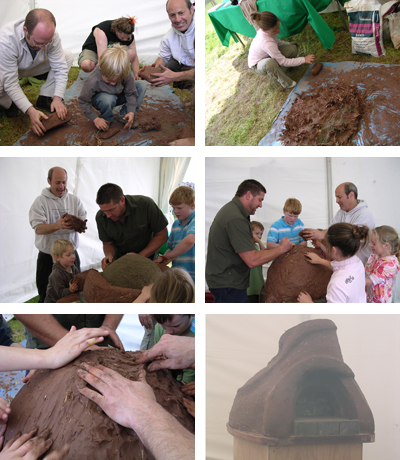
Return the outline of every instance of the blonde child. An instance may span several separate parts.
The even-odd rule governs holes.
[[[143,303],[147,302],[152,303],[195,303],[195,288],[191,277],[185,270],[178,268],[173,268],[162,273],[152,285],[146,286],[143,288],[141,293],[133,303]]]
[[[113,107],[122,105],[118,116],[118,120],[125,124],[124,129],[137,128],[139,123],[134,124],[135,114],[137,110],[138,93],[135,84],[134,79],[130,71],[130,66],[129,55],[126,47],[115,43],[112,47],[108,48],[102,53],[98,64],[92,72],[87,76],[78,100],[80,107],[83,112],[95,125],[98,130],[107,131],[114,120]],[[94,108],[100,111],[100,116],[95,112]]]
[[[333,225],[326,231],[325,242],[327,254],[331,261],[323,259],[314,253],[307,253],[306,256],[309,263],[324,265],[334,271],[328,285],[326,299],[328,303],[366,303],[365,284],[365,272],[363,264],[356,254],[360,247],[364,247],[367,243],[369,231],[368,227],[361,225],[355,225],[347,223],[338,223]],[[301,292],[298,297],[298,301],[302,303],[313,303],[309,294]]]
[[[173,223],[168,240],[168,249],[163,256],[160,256],[155,263],[167,263],[172,260],[172,268],[182,268],[190,274],[195,283],[195,193],[194,189],[188,186],[181,186],[174,190],[170,197],[169,202],[177,219]]]
[[[283,216],[277,221],[272,224],[267,237],[267,249],[272,249],[279,246],[280,242],[284,237],[288,237],[293,244],[306,246],[308,244],[299,236],[299,232],[305,229],[303,222],[298,217],[302,211],[302,206],[300,201],[294,198],[290,198],[285,201],[283,212]]]
[[[373,229],[371,233],[371,239],[370,246],[373,251],[369,258],[365,267],[366,276],[367,302],[372,303],[388,303],[392,302],[392,290],[396,275],[399,271],[400,241],[399,236],[393,227],[387,226],[381,226]]]
[[[56,302],[60,299],[77,291],[78,289],[78,284],[73,281],[74,276],[80,272],[74,264],[75,258],[74,247],[70,240],[61,239],[54,242],[51,247],[51,255],[53,259],[53,267],[50,275],[46,294],[45,303],[49,303]]]
[[[247,289],[247,294],[249,303],[259,303],[259,295],[262,288],[264,284],[264,280],[262,270],[262,266],[250,268],[250,283]],[[256,221],[252,221],[250,225],[252,230],[253,238],[255,245],[255,251],[264,250],[265,248],[261,240],[264,231],[264,227],[262,223]]]

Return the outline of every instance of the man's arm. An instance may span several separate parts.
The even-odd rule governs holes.
[[[257,251],[247,251],[239,253],[239,255],[249,268],[260,266],[269,262],[275,259],[280,255],[289,251],[294,244],[290,242],[289,238],[285,237],[277,248],[270,249]]]
[[[149,243],[143,250],[139,252],[139,254],[145,257],[147,257],[151,255],[161,248],[161,247],[168,239],[168,233],[167,228],[165,228],[159,232],[155,234],[153,238]]]
[[[30,332],[43,342],[50,346],[54,346],[56,342],[69,332],[62,326],[58,322],[52,315],[48,314],[15,314],[16,319],[20,321]]]
[[[160,74],[161,73],[157,73],[151,74],[155,77],[152,85],[158,87],[162,86],[167,85],[174,82],[192,80],[190,81],[195,81],[195,68],[185,71],[175,72],[169,69],[163,65],[159,65],[164,72]]]
[[[36,234],[41,235],[46,235],[51,234],[61,229],[73,230],[73,224],[71,223],[67,223],[65,220],[65,215],[64,215],[60,217],[59,221],[52,224],[39,224],[36,228],[35,230]]]
[[[102,260],[101,264],[102,266],[102,270],[104,271],[106,267],[110,265],[115,259],[116,252],[114,243],[112,242],[103,242],[103,251],[105,255],[105,256]]]

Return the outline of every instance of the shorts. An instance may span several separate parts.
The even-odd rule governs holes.
[[[80,68],[82,61],[87,60],[93,61],[97,66],[98,61],[98,57],[97,53],[89,49],[83,49],[78,58],[78,64]]]

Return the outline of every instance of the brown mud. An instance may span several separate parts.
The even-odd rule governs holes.
[[[148,82],[152,83],[157,77],[152,77],[152,74],[159,73],[159,74],[163,73],[163,70],[158,66],[154,66],[156,67],[147,67],[139,72],[139,76],[144,80],[148,81]]]
[[[62,120],[57,116],[56,112],[51,113],[47,115],[49,119],[42,119],[42,123],[46,130],[47,131],[51,130],[64,124],[68,123],[72,118],[72,114],[68,111],[67,112],[66,119]]]
[[[133,459],[154,460],[153,456],[143,445],[135,431],[120,425],[107,416],[95,403],[80,394],[77,387],[89,386],[77,374],[79,363],[86,362],[97,367],[101,365],[114,370],[129,380],[137,381],[139,373],[148,366],[140,365],[135,362],[139,352],[121,352],[115,349],[104,349],[85,352],[73,362],[57,370],[41,370],[21,389],[12,402],[5,438],[5,443],[19,432],[26,433],[36,427],[40,432],[50,428],[53,444],[49,452],[59,448],[66,443],[70,444],[70,450],[63,460],[75,460],[79,459],[92,460]],[[146,381],[153,389],[157,402],[188,430],[194,434],[194,418],[189,415],[182,402],[181,385],[174,379],[169,371],[162,370],[154,372],[146,372]],[[170,448],[166,444],[165,449]]]

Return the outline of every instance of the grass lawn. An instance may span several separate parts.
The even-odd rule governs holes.
[[[247,64],[247,58],[250,45],[252,39],[241,36],[246,48],[231,39],[229,48],[222,46],[214,30],[207,13],[205,21],[205,65],[206,77],[205,86],[207,90],[205,96],[205,142],[207,146],[257,145],[270,129],[273,121],[290,93],[281,91],[281,85],[267,76],[260,76],[250,71]],[[312,27],[308,24],[300,34],[284,39],[289,42],[296,42],[299,46],[299,56],[305,56],[312,53],[316,55],[316,62],[340,62],[345,61],[374,62],[386,64],[400,64],[400,51],[395,49],[391,41],[385,42],[386,56],[375,58],[369,56],[355,55],[351,53],[351,38],[349,33],[344,31],[339,13],[323,14],[323,18],[334,31],[336,39],[331,51],[324,49]],[[308,67],[307,63],[288,70],[288,75],[297,82],[301,79]],[[213,6],[207,3],[206,11]]]
[[[17,318],[12,318],[8,323],[13,331],[13,335],[12,340],[15,342],[19,343],[25,339],[24,328],[23,324],[16,319]]]

